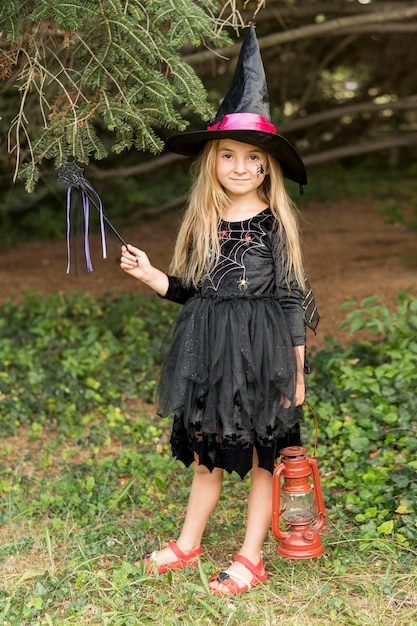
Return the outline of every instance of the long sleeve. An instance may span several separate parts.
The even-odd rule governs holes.
[[[304,316],[304,310],[302,305],[303,299],[303,294],[299,287],[293,283],[290,289],[284,280],[282,280],[278,288],[278,295],[279,301],[284,313],[290,332],[294,346],[304,345],[306,341],[305,323]]]
[[[283,271],[287,254],[286,237],[284,230],[281,234],[281,241],[279,247],[277,244],[276,234],[273,230],[272,239],[272,251],[274,259],[276,276],[276,286],[278,298],[286,319],[292,340],[293,346],[305,345],[306,339],[306,329],[303,302],[304,295],[295,279],[288,281]]]
[[[165,296],[160,296],[163,298],[179,304],[184,304],[192,297],[197,293],[197,289],[193,287],[185,287],[181,281],[178,277],[168,275],[169,286]]]

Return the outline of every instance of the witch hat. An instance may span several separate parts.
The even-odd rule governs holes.
[[[271,122],[268,91],[264,69],[254,26],[251,25],[242,45],[232,83],[214,119],[205,130],[179,133],[167,138],[166,147],[176,153],[188,156],[195,156],[199,154],[207,141],[227,138],[257,146],[276,157],[282,168],[285,177],[302,185],[307,184],[307,176],[304,164],[300,156],[290,142],[276,132],[276,128]]]

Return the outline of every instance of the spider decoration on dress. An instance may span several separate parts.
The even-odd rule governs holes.
[[[93,270],[90,253],[89,240],[89,215],[90,203],[98,210],[99,217],[103,258],[106,258],[105,224],[107,224],[112,231],[123,245],[127,245],[126,243],[104,214],[103,209],[103,205],[100,197],[83,175],[84,169],[77,165],[75,161],[64,162],[60,167],[56,168],[58,178],[68,185],[66,213],[67,217],[67,254],[68,258],[67,269],[67,273],[70,273],[71,257],[71,220],[77,212],[82,219],[82,226],[84,242],[84,248],[87,270],[89,273]]]
[[[242,276],[238,281],[237,284],[239,290],[242,291],[246,291],[248,287],[249,281]]]

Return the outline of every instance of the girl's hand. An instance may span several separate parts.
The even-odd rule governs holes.
[[[153,269],[148,257],[147,257],[146,253],[129,244],[126,246],[122,246],[121,250],[122,254],[120,262],[120,266],[125,272],[143,282],[148,282],[151,271]]]
[[[297,374],[295,389],[294,400],[294,406],[299,406],[304,403],[305,395],[305,389],[304,378],[302,374]],[[285,395],[281,395],[281,405],[285,408],[290,408],[291,404],[290,400]]]
[[[126,246],[122,246],[121,250],[122,254],[120,262],[121,269],[131,276],[139,280],[148,286],[161,296],[165,296],[167,292],[169,284],[168,275],[154,267],[150,262],[146,253],[129,244]]]

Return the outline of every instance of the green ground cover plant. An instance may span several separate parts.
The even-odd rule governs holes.
[[[352,343],[345,349],[329,338],[327,347],[317,355],[310,385],[312,390],[310,401],[318,408],[322,423],[319,451],[324,471],[328,468],[326,481],[328,502],[357,525],[357,531],[361,536],[394,535],[398,541],[409,545],[417,536],[417,429],[415,417],[417,413],[417,300],[402,292],[397,299],[397,309],[392,313],[375,295],[365,299],[349,313],[342,325],[354,333],[365,330],[371,338]],[[344,303],[345,308],[354,307],[355,303]]]
[[[183,516],[191,473],[169,457],[169,421],[156,418],[152,403],[166,335],[178,308],[155,298],[135,295],[92,297],[78,292],[46,296],[28,292],[19,304],[6,303],[0,310],[0,491],[0,622],[7,626],[138,625],[275,625],[283,622],[293,625],[417,625],[417,538],[416,516],[417,486],[416,374],[417,356],[417,300],[400,293],[393,311],[376,297],[346,304],[345,326],[352,331],[352,342],[344,347],[329,337],[323,350],[312,350],[308,402],[320,420],[317,453],[328,518],[324,557],[295,562],[279,558],[272,534],[267,540],[264,555],[271,578],[266,584],[237,599],[212,598],[208,592],[208,578],[227,565],[243,535],[247,482],[226,476],[223,496],[207,530],[203,557],[199,569],[154,577],[131,566],[137,555],[175,537]],[[311,453],[315,421],[307,410],[302,432]]]
[[[174,307],[151,298],[143,298],[125,294],[116,300],[110,294],[98,299],[75,292],[68,295],[57,293],[48,297],[35,293],[26,293],[21,304],[13,305],[9,300],[3,307],[0,319],[1,355],[3,366],[0,376],[3,415],[7,415],[5,427],[11,429],[25,423],[33,424],[36,429],[47,421],[62,428],[79,420],[81,414],[91,409],[107,408],[111,402],[120,407],[123,397],[139,396],[144,400],[152,399],[161,357],[161,343],[172,319]]]

